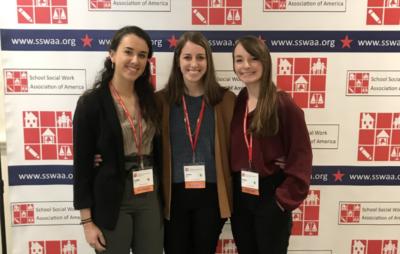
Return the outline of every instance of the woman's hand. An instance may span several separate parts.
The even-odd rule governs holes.
[[[88,244],[97,251],[101,252],[106,250],[106,242],[104,237],[100,229],[92,222],[83,224],[85,237]]]
[[[102,161],[102,159],[101,154],[95,154],[94,156],[94,160],[93,164],[95,168],[96,167],[100,166],[100,165]]]

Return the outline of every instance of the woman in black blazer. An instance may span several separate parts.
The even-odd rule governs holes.
[[[158,195],[159,183],[157,143],[159,131],[159,116],[156,105],[153,88],[149,81],[150,73],[149,60],[152,56],[151,40],[146,32],[134,25],[118,30],[111,41],[109,56],[105,61],[103,71],[93,88],[80,97],[75,111],[73,124],[74,136],[74,208],[80,210],[81,220],[87,242],[98,252],[107,253],[129,254],[131,248],[135,254],[162,254],[163,230],[160,200]],[[93,164],[94,154],[101,154],[102,162],[97,168]]]

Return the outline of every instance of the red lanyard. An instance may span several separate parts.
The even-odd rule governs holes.
[[[252,158],[253,152],[252,154],[253,146],[253,138],[251,133],[247,134],[247,118],[249,111],[248,104],[248,100],[246,103],[246,108],[243,121],[243,130],[245,143],[248,151],[249,165],[250,169],[251,167]],[[249,138],[248,139],[248,135],[251,137]]]
[[[196,133],[192,134],[190,123],[185,97],[183,95],[182,98],[182,102],[184,114],[184,120],[187,134],[189,138],[191,145],[193,153],[193,159],[194,161],[194,156],[197,143],[203,118],[205,109],[205,102],[203,98],[201,108],[197,121],[195,132]],[[193,140],[193,136],[194,134],[194,138]]]
[[[142,124],[142,120],[140,112],[140,110],[138,110],[137,116],[138,120],[139,134],[139,138],[137,134],[137,133],[133,120],[128,111],[122,99],[115,88],[110,81],[110,87],[113,95],[118,101],[120,105],[123,109],[126,117],[128,120],[130,124],[131,128],[134,138],[138,156],[141,156],[142,134],[143,136]]]

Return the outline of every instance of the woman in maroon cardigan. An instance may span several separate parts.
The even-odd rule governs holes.
[[[236,43],[233,52],[233,63],[235,73],[246,86],[238,95],[231,126],[231,145],[230,158],[234,181],[234,212],[231,219],[233,235],[240,254],[280,254],[287,253],[291,228],[291,211],[300,205],[308,194],[312,164],[312,150],[303,111],[296,105],[288,94],[278,91],[271,78],[271,58],[270,53],[264,42],[253,36],[241,37]],[[285,162],[285,166],[282,170],[277,164],[282,158]]]

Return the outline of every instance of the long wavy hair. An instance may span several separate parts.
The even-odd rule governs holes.
[[[258,136],[268,136],[277,134],[279,129],[278,108],[277,88],[276,87],[272,80],[272,62],[270,52],[268,48],[264,42],[255,36],[245,36],[238,39],[235,44],[233,51],[233,62],[235,62],[234,52],[239,43],[248,53],[261,62],[263,69],[260,83],[259,94],[256,107],[254,111],[254,114],[249,126],[249,131]]]
[[[184,95],[185,89],[185,85],[182,73],[179,66],[180,56],[183,48],[186,44],[189,41],[204,48],[206,57],[207,64],[207,68],[205,73],[202,78],[202,82],[204,86],[204,98],[207,104],[214,106],[219,103],[222,99],[224,93],[227,89],[221,87],[217,81],[212,54],[211,48],[207,40],[202,33],[195,31],[190,31],[182,34],[179,39],[175,48],[173,62],[168,81],[165,90],[168,96],[170,104],[180,104],[182,95]]]
[[[134,81],[134,89],[139,99],[139,104],[143,118],[148,122],[150,122],[159,132],[160,124],[160,119],[156,104],[154,90],[150,80],[151,70],[149,61],[147,61],[144,72],[138,79]],[[149,51],[147,56],[148,60],[152,57],[153,53],[151,40],[148,34],[142,29],[136,26],[125,26],[117,31],[112,38],[109,48],[109,52],[116,51],[119,46],[121,41],[125,36],[133,34],[144,40],[148,47]],[[114,68],[110,57],[108,56],[104,62],[104,68],[100,72],[93,88],[103,88],[104,86],[108,86],[114,75]]]

